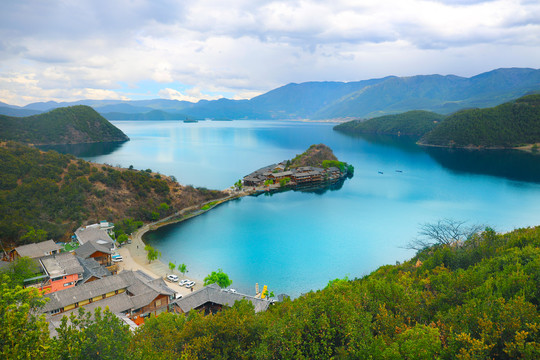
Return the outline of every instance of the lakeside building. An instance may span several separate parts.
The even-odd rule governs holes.
[[[86,226],[78,228],[75,232],[75,236],[80,245],[83,245],[89,241],[113,243],[113,239],[111,238],[112,232],[113,227],[114,229],[114,224],[110,223],[106,221],[102,221],[99,223]]]
[[[77,256],[71,252],[67,252],[43,257],[39,259],[42,275],[24,280],[26,287],[35,287],[45,292],[45,294],[63,290],[112,275],[111,271],[98,263],[95,259],[91,258],[85,259]]]
[[[55,328],[59,326],[63,315],[69,315],[80,307],[84,307],[88,311],[93,312],[96,307],[107,308],[121,318],[126,318],[138,325],[143,324],[146,317],[170,311],[170,304],[174,300],[175,292],[166,285],[163,279],[159,278],[155,279],[143,272],[139,271],[124,271],[118,274],[91,281],[81,285],[45,295],[49,300],[41,310],[45,315],[51,327]]]
[[[243,178],[243,185],[249,187],[258,187],[265,186],[265,182],[269,180],[276,183],[284,179],[288,179],[288,186],[294,187],[295,186],[316,185],[327,182],[334,182],[344,177],[347,173],[342,172],[339,168],[335,167],[324,168],[308,166],[286,169],[286,162],[282,162],[282,163],[270,165],[257,170]]]
[[[248,295],[237,293],[226,289],[222,289],[216,284],[211,284],[192,293],[174,301],[175,312],[180,313],[187,313],[192,310],[203,311],[207,314],[219,312],[224,306],[232,307],[236,301],[247,300],[253,304],[256,312],[266,311],[272,303],[272,301],[267,300]]]

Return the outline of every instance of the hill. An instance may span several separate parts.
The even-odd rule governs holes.
[[[57,338],[48,337],[48,326],[33,326],[33,316],[16,321],[5,321],[9,329],[19,335],[12,338],[10,347],[3,347],[6,352],[17,346],[19,357],[31,358],[30,352],[40,354],[39,358],[64,358],[76,352],[81,358],[150,359],[413,359],[538,359],[540,354],[540,287],[540,226],[499,234],[489,228],[471,235],[464,241],[455,239],[447,243],[440,242],[420,250],[414,258],[401,264],[382,266],[371,274],[355,280],[335,279],[325,289],[305,294],[296,299],[274,304],[265,312],[255,314],[253,305],[247,300],[237,301],[234,306],[206,316],[202,312],[192,311],[186,314],[163,313],[146,319],[144,324],[134,332],[117,317],[109,313],[80,322],[80,326],[64,325]],[[32,290],[12,289],[5,286],[1,294],[0,310],[19,307],[21,314],[35,296],[13,296],[15,290],[23,294]],[[108,334],[105,346],[96,346],[96,339],[102,339],[104,331]],[[39,336],[41,347],[33,346]]]
[[[492,108],[464,110],[450,116],[432,131],[428,133],[420,140],[419,144],[454,147],[509,148],[529,144],[540,143],[540,95],[527,95],[516,100]]]
[[[181,186],[172,178],[153,173],[150,169],[143,171],[118,168],[86,162],[71,155],[63,155],[53,151],[45,152],[14,142],[5,142],[0,144],[0,210],[0,232],[4,246],[36,241],[44,237],[56,240],[67,239],[76,228],[88,222],[92,223],[105,219],[114,222],[130,217],[136,220],[148,221],[156,220],[186,207],[209,200],[224,197],[223,193],[202,188],[196,189],[190,186]],[[42,231],[40,236],[36,235],[38,229]]]
[[[193,118],[264,119],[297,119],[366,118],[417,110],[433,111],[442,114],[449,114],[462,109],[492,107],[528,94],[540,91],[540,69],[507,68],[490,71],[469,78],[452,75],[419,75],[407,77],[388,76],[383,78],[349,82],[319,82],[291,83],[248,100],[238,100],[222,99],[210,101],[204,100],[194,103],[183,101],[160,99],[131,101],[109,100],[88,100],[66,103],[47,102],[28,104],[24,109],[43,111],[58,107],[82,104],[91,106],[102,114],[111,112],[128,113],[144,113],[154,110],[159,110],[170,113],[181,113]]]
[[[25,143],[36,144],[62,144],[104,142],[125,141],[130,140],[121,130],[117,128],[90,107],[80,105],[66,108],[59,108],[46,113],[20,118],[0,115],[0,139],[5,140],[11,140]]]
[[[287,168],[295,168],[307,166],[319,167],[323,167],[323,161],[338,161],[337,157],[334,155],[332,150],[327,146],[323,144],[319,144],[317,145],[312,145],[303,153],[298,155],[294,158],[288,164]]]
[[[379,134],[402,135],[408,135],[421,137],[436,127],[439,122],[443,120],[446,116],[439,114],[420,110],[416,110],[400,114],[382,116],[366,120],[354,120],[334,126],[334,130],[340,131],[346,133],[364,133]]]

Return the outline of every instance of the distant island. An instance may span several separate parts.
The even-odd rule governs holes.
[[[497,148],[520,148],[537,149],[540,142],[540,94],[522,96],[524,97],[491,108],[463,110],[447,116],[425,111],[411,111],[401,114],[381,116],[367,120],[354,120],[335,126],[334,130],[350,134],[369,133],[416,136],[419,145],[462,148],[480,148],[484,149]]]
[[[291,160],[287,160],[280,163],[266,166],[244,177],[242,182],[244,187],[251,187],[254,192],[289,189],[322,188],[329,186],[343,180],[347,177],[352,177],[354,173],[354,167],[337,159],[330,148],[323,144],[312,145],[303,153],[297,156]]]
[[[16,117],[0,115],[0,140],[10,140],[28,144],[40,145],[61,144],[93,143],[98,142],[115,142],[128,141],[129,137],[89,106],[79,105],[75,106],[55,109],[46,113],[24,117]]]

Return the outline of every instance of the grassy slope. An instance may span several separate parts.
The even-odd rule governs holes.
[[[57,144],[103,142],[118,141],[125,141],[129,139],[121,130],[117,128],[91,108],[87,106],[80,105],[64,108],[59,108],[46,113],[20,118],[0,115],[0,139],[5,140],[10,140],[33,144]]]
[[[322,167],[322,162],[325,160],[332,160],[337,161],[337,159],[333,152],[330,148],[323,144],[319,144],[317,145],[312,145],[303,153],[297,156],[293,159],[291,161],[289,168],[295,168],[305,166],[313,166]]]
[[[38,240],[27,236],[32,228],[45,230],[48,238],[59,239],[68,236],[70,232],[82,224],[106,219],[113,222],[129,217],[139,220],[149,221],[157,217],[161,218],[176,211],[201,202],[226,196],[221,192],[182,186],[168,177],[144,171],[131,170],[90,163],[70,155],[62,155],[53,151],[43,152],[30,147],[13,142],[8,142],[0,145],[0,232],[2,240],[14,243],[28,242]]]

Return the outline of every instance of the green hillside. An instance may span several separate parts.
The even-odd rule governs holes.
[[[340,131],[346,133],[362,133],[402,135],[422,136],[436,127],[437,124],[445,118],[446,116],[431,112],[419,110],[415,110],[400,114],[382,116],[363,121],[361,120],[354,120],[335,126],[334,130]]]
[[[42,241],[48,239],[67,240],[75,229],[83,224],[97,222],[104,219],[114,222],[130,217],[142,221],[156,220],[186,207],[225,196],[222,192],[183,186],[168,177],[152,173],[150,169],[143,171],[117,168],[87,162],[70,155],[64,155],[53,151],[45,152],[14,142],[0,143],[0,217],[0,235],[3,246]]]
[[[0,140],[11,140],[31,144],[66,144],[81,143],[127,141],[129,139],[121,130],[117,128],[90,107],[81,105],[63,108],[58,108],[46,113],[25,117],[13,117],[0,115]]]
[[[491,108],[465,110],[451,115],[432,131],[426,134],[419,143],[423,145],[451,146],[460,147],[479,147],[494,148],[501,147],[508,148],[520,146],[526,144],[540,143],[540,95],[528,95],[507,103]]]
[[[384,266],[362,279],[332,281],[325,289],[305,294],[293,301],[288,300],[271,306],[267,312],[255,314],[252,305],[245,300],[211,316],[192,311],[188,315],[167,313],[146,319],[145,324],[133,332],[118,318],[109,313],[83,322],[78,326],[63,325],[57,338],[49,338],[47,325],[35,319],[22,304],[29,303],[37,295],[22,297],[33,289],[12,289],[4,285],[0,294],[0,314],[5,334],[18,334],[9,345],[2,348],[4,356],[12,353],[16,345],[18,358],[138,359],[427,359],[538,359],[540,355],[540,244],[540,227],[516,230],[506,234],[497,234],[490,228],[463,241],[436,244],[421,251],[412,259],[402,264]],[[7,321],[15,316],[4,308],[20,306],[18,321]],[[35,339],[39,339],[41,346],[35,346]],[[10,280],[4,275],[4,283]]]

